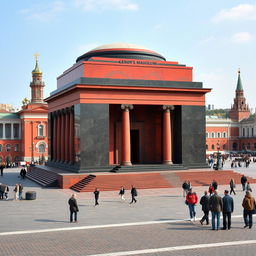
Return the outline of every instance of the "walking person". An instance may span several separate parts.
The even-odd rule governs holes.
[[[95,188],[94,194],[95,200],[95,206],[99,205],[98,201],[100,192],[98,189],[99,188]]]
[[[206,221],[206,225],[210,224],[209,223],[209,198],[208,193],[206,190],[204,193],[204,197],[203,195],[200,200],[200,204],[202,205],[202,210],[204,213],[204,215],[200,221],[200,222],[203,226],[203,222]]]
[[[253,192],[252,191],[252,190],[251,186],[249,182],[247,182],[245,189],[247,191]]]
[[[1,176],[3,176],[3,171],[5,167],[4,164],[1,164],[0,168]]]
[[[216,190],[215,190],[213,195],[210,197],[209,202],[209,208],[212,214],[212,230],[219,230],[220,226],[220,213],[221,213],[223,209],[223,205],[222,198],[218,195],[218,191]],[[217,222],[217,227],[215,223],[215,222],[215,218]]]
[[[70,210],[70,222],[73,222],[73,214],[74,216],[74,221],[77,222],[77,212],[79,211],[76,198],[76,194],[72,194],[72,195],[68,202]]]
[[[197,204],[198,200],[197,194],[190,189],[186,197],[186,201],[189,209],[190,219],[190,221],[195,221],[196,212],[195,211],[195,205]]]
[[[224,193],[224,197],[222,198],[223,204],[223,228],[221,229],[226,230],[226,229],[230,230],[231,228],[231,215],[234,209],[234,205],[233,198],[229,195],[229,191],[227,190],[225,190]]]
[[[255,200],[254,198],[249,191],[246,191],[245,197],[244,197],[242,205],[244,209],[243,211],[244,223],[245,224],[244,228],[248,227],[249,225],[249,229],[251,229],[253,225],[253,214],[255,207]]]
[[[22,200],[22,198],[23,186],[20,182],[19,187],[19,200]]]
[[[18,200],[19,196],[19,184],[16,184],[14,188],[14,200]]]
[[[4,193],[5,199],[6,200],[8,200],[8,195],[9,189],[8,185],[6,185]]]
[[[119,196],[120,195],[122,200],[125,201],[124,194],[125,194],[125,190],[123,186],[122,186],[119,192]]]
[[[137,197],[138,193],[137,195],[137,189],[132,185],[131,191],[132,201],[130,203],[131,205],[134,201],[135,204],[137,201],[135,197]]]
[[[235,186],[235,182],[234,179],[231,179],[230,182],[230,196],[233,191],[234,195],[236,195],[235,190],[234,191],[236,184]]]
[[[247,179],[244,174],[241,178],[241,182],[243,191],[245,191],[245,187],[247,182]]]

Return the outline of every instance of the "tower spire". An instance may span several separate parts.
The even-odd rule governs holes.
[[[240,67],[238,70],[238,75],[237,86],[236,91],[243,91],[243,89],[240,75]]]
[[[35,66],[34,71],[33,69],[32,74],[42,74],[42,72],[39,66],[38,61],[40,54],[38,53],[36,53],[34,54],[36,63]]]

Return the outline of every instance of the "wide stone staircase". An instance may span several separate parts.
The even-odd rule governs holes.
[[[91,174],[87,176],[83,179],[78,182],[69,188],[77,192],[81,192],[90,182],[93,182],[91,181],[97,177],[95,175],[91,175]]]
[[[57,187],[58,185],[58,174],[54,172],[45,170],[45,169],[40,168],[36,167],[32,167],[31,169],[30,167],[26,175],[27,178],[35,182],[44,187]]]

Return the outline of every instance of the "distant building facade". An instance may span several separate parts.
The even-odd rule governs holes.
[[[231,107],[230,114],[230,118],[219,118],[216,116],[206,116],[206,153],[209,154],[216,152],[226,153],[230,152],[245,151],[256,151],[256,121],[254,117],[251,117],[251,113],[245,97],[240,75],[240,71],[238,71],[238,78],[235,97],[234,102]]]
[[[32,72],[32,82],[30,83],[31,91],[31,100],[24,99],[22,108],[20,111],[14,112],[12,106],[8,104],[0,104],[0,163],[4,163],[9,165],[15,162],[23,161],[34,162],[47,160],[48,156],[48,105],[43,99],[43,93],[44,83],[42,79],[42,72],[39,67],[38,60],[36,57],[36,63],[35,68]]]

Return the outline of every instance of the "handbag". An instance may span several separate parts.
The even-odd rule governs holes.
[[[185,204],[188,205],[188,201],[186,200],[185,199]]]

